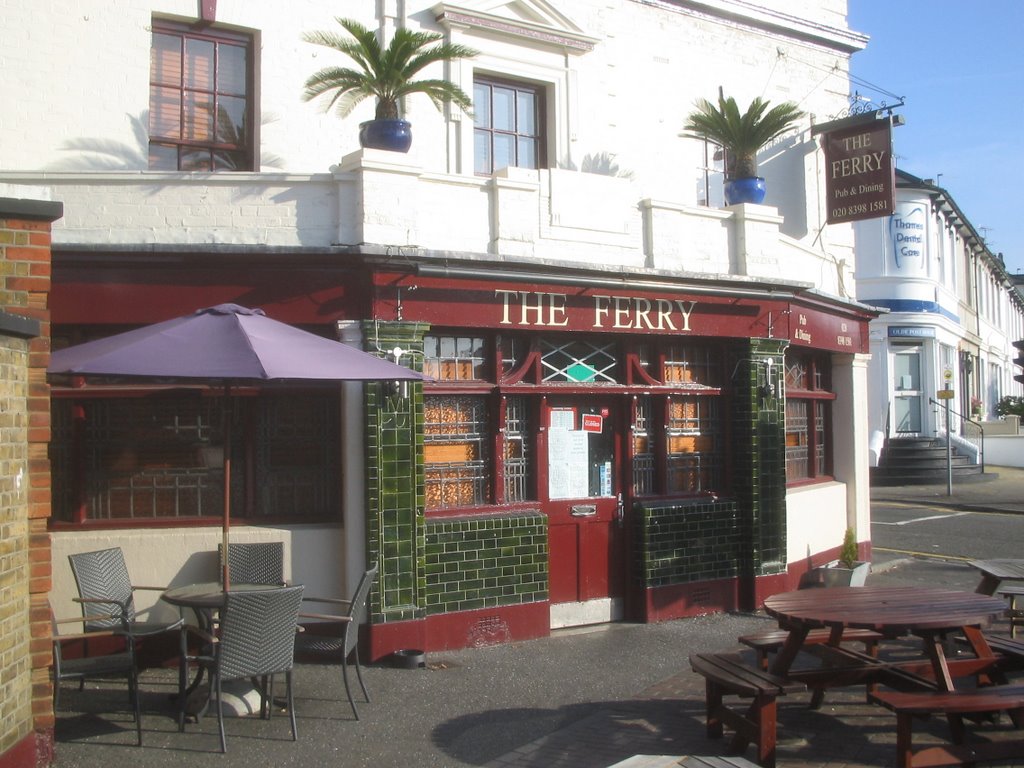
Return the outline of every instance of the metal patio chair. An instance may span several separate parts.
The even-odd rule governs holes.
[[[183,623],[182,619],[166,621],[139,621],[136,616],[134,594],[135,590],[150,590],[165,591],[166,587],[132,585],[125,563],[122,550],[118,547],[69,555],[69,561],[78,589],[79,597],[74,599],[82,605],[85,631],[120,630],[136,639],[148,635],[152,635],[180,628]]]
[[[321,634],[312,629],[295,635],[296,652],[304,656],[313,656],[340,660],[343,679],[347,696],[356,720],[359,716],[350,685],[348,671],[348,656],[353,655],[357,677],[365,699],[368,704],[370,699],[361,674],[358,645],[360,624],[365,620],[369,590],[378,573],[379,566],[375,565],[364,573],[351,600],[310,597],[304,598],[304,603],[318,603],[341,607],[340,615],[302,612],[299,617],[326,621],[325,627],[334,630],[331,634]]]
[[[56,620],[51,606],[50,611],[52,634],[53,682],[53,707],[55,714],[59,708],[62,681],[75,680],[80,683],[80,689],[84,689],[85,679],[93,678],[126,677],[129,697],[132,706],[136,728],[137,745],[142,746],[141,718],[138,685],[138,674],[133,641],[130,635],[126,635],[118,629],[90,631],[60,634],[59,625],[74,623],[80,625],[86,621],[85,616]],[[63,645],[68,642],[94,640],[116,637],[122,638],[124,650],[77,658],[64,658]]]
[[[276,586],[284,586],[284,542],[271,542],[228,544],[228,557],[229,579],[232,584],[260,584]],[[223,544],[218,544],[218,558],[220,579],[222,578],[224,561]]]
[[[261,697],[260,714],[262,719],[269,719],[273,708],[273,677],[281,672],[285,675],[287,691],[287,707],[291,723],[292,741],[297,739],[292,679],[294,659],[294,639],[297,629],[297,617],[302,597],[303,585],[287,587],[225,593],[225,602],[216,636],[192,626],[182,633],[182,656],[186,663],[195,662],[207,669],[210,675],[211,694],[216,700],[221,752],[226,752],[226,741],[223,721],[222,696],[222,682],[240,679],[257,679],[261,681],[260,690]],[[183,677],[180,681],[178,722],[180,731],[184,730],[186,702]],[[193,632],[203,641],[204,650],[197,654],[189,654],[187,636]]]

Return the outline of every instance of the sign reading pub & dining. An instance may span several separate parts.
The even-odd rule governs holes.
[[[827,222],[831,224],[892,215],[895,203],[895,184],[891,137],[891,121],[886,119],[835,130],[823,134],[826,165]]]

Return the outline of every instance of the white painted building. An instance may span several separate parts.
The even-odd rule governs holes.
[[[53,337],[61,345],[226,301],[263,306],[268,314],[374,350],[403,346],[405,364],[432,370],[435,380],[407,399],[350,384],[319,404],[324,434],[271,450],[281,423],[253,404],[251,422],[275,425],[245,448],[291,483],[300,468],[285,459],[314,443],[332,448],[318,459],[317,505],[272,501],[248,474],[238,496],[236,540],[276,538],[289,542],[289,577],[319,592],[346,592],[368,558],[380,559],[383,574],[372,601],[374,656],[397,647],[438,647],[543,634],[552,625],[627,616],[652,619],[752,604],[834,553],[849,525],[869,552],[866,307],[857,302],[853,227],[825,225],[823,157],[811,125],[832,119],[847,106],[849,59],[867,40],[846,25],[846,0],[743,2],[739,0],[503,0],[255,3],[241,0],[42,3],[10,0],[0,32],[6,106],[0,118],[0,183],[9,197],[31,184],[65,205],[53,234]],[[73,612],[66,553],[111,545],[124,547],[132,573],[169,584],[203,577],[219,534],[217,517],[199,503],[219,479],[186,451],[156,460],[125,436],[123,401],[86,387],[92,401],[58,381],[54,423],[54,604]],[[356,134],[374,107],[366,101],[344,120],[300,98],[307,76],[344,58],[302,40],[304,32],[334,28],[338,13],[349,13],[387,38],[397,26],[426,30],[478,50],[478,56],[428,71],[475,95],[477,120],[413,95],[404,105],[415,138],[407,155],[360,148]],[[705,143],[679,135],[696,98],[716,98],[720,86],[740,103],[792,100],[808,114],[796,129],[760,153],[766,204],[722,207],[720,160]],[[450,584],[437,560],[445,535],[511,525],[518,541],[536,523],[539,577],[522,558],[509,566],[514,584],[471,585],[471,567]],[[690,573],[656,574],[657,553],[641,534],[650,514],[680,519],[708,513],[729,529],[727,551],[698,552],[707,562]],[[93,434],[83,449],[71,440],[75,403],[104,413],[131,452],[114,461],[110,434]],[[480,117],[507,96],[523,110],[507,130]],[[493,168],[485,151],[513,135],[523,153]],[[187,447],[213,439],[208,416],[199,415]],[[446,438],[443,421],[457,411],[465,417],[461,441]],[[590,462],[601,482],[558,485]],[[575,446],[585,461],[562,467],[557,442]],[[389,424],[403,433],[395,450],[382,437]],[[485,562],[498,535],[477,542]],[[152,479],[158,471],[177,485],[171,492]]]
[[[871,322],[870,409],[873,448],[879,447],[883,438],[940,436],[945,434],[945,409],[936,404],[942,390],[951,390],[952,432],[958,436],[971,432],[960,416],[980,423],[990,436],[1003,431],[994,408],[1002,396],[1023,394],[1024,387],[1014,380],[1014,341],[1024,338],[1024,301],[998,254],[993,254],[947,190],[898,169],[896,211],[891,217],[857,223],[857,296],[866,303],[886,309],[887,313]]]

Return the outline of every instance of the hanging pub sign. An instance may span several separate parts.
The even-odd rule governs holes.
[[[894,209],[895,195],[895,179],[891,133],[892,125],[890,119],[877,119],[823,132],[826,169],[827,223],[834,224],[891,215]]]

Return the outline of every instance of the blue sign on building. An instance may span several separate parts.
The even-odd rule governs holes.
[[[891,338],[934,338],[936,334],[934,327],[926,326],[889,326],[887,335]]]

